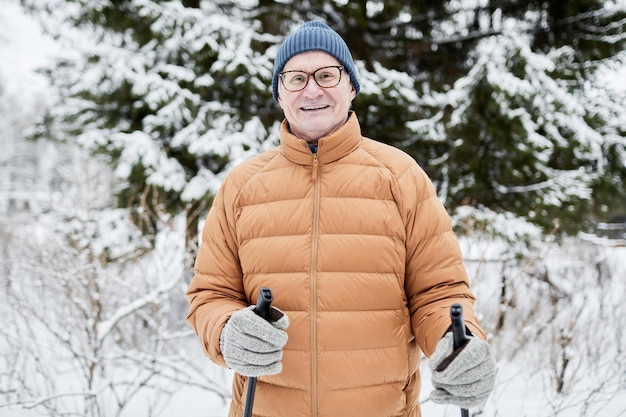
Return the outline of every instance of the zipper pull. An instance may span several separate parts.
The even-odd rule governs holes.
[[[313,156],[312,175],[312,179],[315,181],[317,178],[318,164],[318,160],[317,153],[314,153]]]

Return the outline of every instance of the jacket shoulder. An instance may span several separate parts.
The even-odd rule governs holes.
[[[423,172],[422,168],[419,165],[414,158],[402,150],[393,146],[369,138],[363,137],[362,149],[366,151],[369,155],[392,172],[394,176],[398,177],[409,171],[414,171]]]
[[[280,155],[280,147],[275,147],[275,148],[268,150],[250,158],[250,159],[244,161],[232,169],[227,176],[228,180],[237,188],[239,188],[248,181],[256,174],[264,169],[273,160]]]

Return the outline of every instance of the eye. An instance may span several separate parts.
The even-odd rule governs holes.
[[[322,70],[324,71],[320,71],[317,75],[317,79],[322,80],[331,80],[335,78],[336,76],[334,73],[328,70]]]
[[[285,81],[289,83],[296,84],[298,84],[306,81],[306,75],[302,73],[296,73],[298,72],[294,73],[289,73],[285,74]]]

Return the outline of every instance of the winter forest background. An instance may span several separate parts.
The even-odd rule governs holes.
[[[232,374],[209,363],[185,321],[187,304],[184,293],[189,282],[201,224],[222,179],[234,164],[277,143],[277,128],[282,116],[269,91],[274,54],[279,43],[302,20],[322,19],[341,33],[354,53],[363,90],[353,104],[367,136],[404,148],[428,171],[452,217],[465,253],[480,317],[497,355],[499,371],[495,392],[482,410],[472,410],[474,416],[626,416],[626,237],[624,233],[626,203],[626,1],[518,0],[380,1],[314,0],[293,2],[277,0],[0,0],[0,416],[160,416],[225,417]],[[429,374],[424,360],[421,402],[425,416],[457,416],[459,408],[439,406],[429,401]]]

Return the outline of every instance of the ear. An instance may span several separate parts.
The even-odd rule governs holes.
[[[350,83],[351,89],[350,96],[350,100],[351,102],[355,99],[356,95],[356,91],[353,85],[351,84]]]

